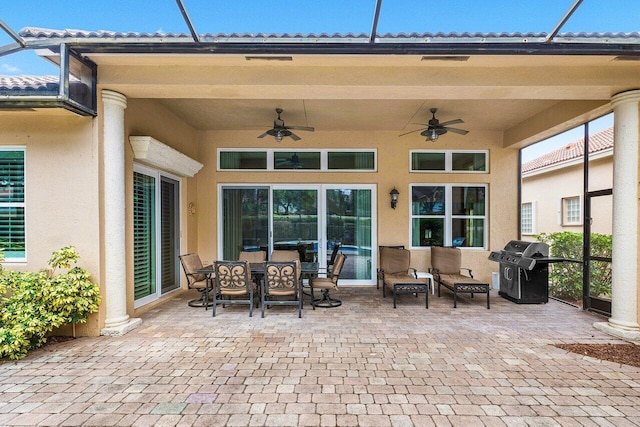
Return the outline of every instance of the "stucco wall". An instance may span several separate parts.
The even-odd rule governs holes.
[[[135,161],[133,151],[128,141],[128,136],[149,136],[171,147],[196,160],[198,156],[197,139],[197,132],[174,114],[156,101],[137,99],[128,99],[125,114],[125,127],[126,131],[125,146],[126,167],[127,239],[127,253],[131,255],[127,256],[127,311],[130,316],[136,316],[151,308],[155,304],[147,305],[134,311],[133,282],[133,225],[132,221],[133,203],[133,166]],[[198,233],[196,215],[189,214],[187,208],[188,203],[196,199],[197,183],[196,178],[180,178],[181,253],[197,252]],[[186,288],[185,276],[181,274],[182,287]]]
[[[99,156],[94,120],[89,117],[82,117],[60,110],[46,110],[38,112],[3,113],[0,117],[0,145],[26,146],[26,241],[27,263],[4,263],[7,268],[22,271],[36,271],[46,267],[52,252],[67,245],[75,245],[80,255],[79,265],[91,273],[94,281],[99,282],[100,275],[99,192]],[[76,332],[80,335],[97,335],[99,331],[99,318],[104,316],[102,307],[100,313],[91,315],[87,323],[77,325]]]
[[[562,203],[563,198],[580,196],[582,203],[583,193],[583,162],[566,167],[553,169],[547,172],[524,177],[522,181],[522,203],[534,203],[534,233],[570,231],[582,233],[583,229],[582,224],[574,225],[562,225],[561,215]],[[611,155],[590,161],[589,168],[589,190],[592,191],[612,188],[613,183],[612,162]],[[604,196],[592,199],[592,233],[612,234],[612,196]],[[534,238],[530,234],[527,238]]]
[[[517,196],[517,149],[503,149],[501,133],[494,132],[474,132],[464,137],[451,134],[440,138],[436,143],[428,142],[417,135],[399,138],[397,133],[387,132],[329,132],[299,133],[303,140],[295,142],[287,139],[277,144],[272,138],[256,139],[261,131],[207,131],[200,134],[198,160],[205,165],[197,176],[198,186],[198,251],[203,258],[212,260],[217,258],[218,224],[217,192],[219,184],[246,183],[360,183],[377,185],[377,211],[378,233],[377,240],[379,245],[403,244],[408,247],[410,242],[410,184],[423,183],[477,183],[488,184],[489,203],[488,208],[489,228],[487,250],[465,249],[463,253],[463,264],[473,269],[477,278],[488,281],[498,265],[487,260],[489,250],[503,247],[508,241],[516,238],[518,205]],[[377,148],[378,158],[378,171],[358,173],[350,172],[337,173],[297,171],[277,172],[217,172],[217,149],[226,147],[243,148],[311,149],[334,148]],[[490,174],[431,174],[409,172],[409,153],[410,149],[490,149]],[[430,264],[430,251],[426,249],[412,251],[412,262],[418,270],[426,271]],[[389,192],[395,186],[400,192],[398,207],[392,210],[389,203]]]

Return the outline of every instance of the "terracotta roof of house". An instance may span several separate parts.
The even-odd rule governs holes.
[[[575,159],[580,158],[584,153],[584,138],[570,143],[561,148],[552,151],[523,164],[522,169],[522,173],[531,172],[543,168],[563,163]],[[610,127],[589,136],[589,153],[592,154],[604,151],[613,147],[614,138],[613,133],[613,127]]]
[[[22,75],[20,76],[0,76],[0,94],[5,94],[8,92],[15,93],[15,91],[32,93],[57,91],[59,86],[59,76],[34,76]]]

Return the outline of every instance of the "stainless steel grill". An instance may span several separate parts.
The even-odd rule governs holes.
[[[500,264],[500,287],[499,294],[503,297],[517,303],[548,303],[548,263],[568,261],[566,259],[549,257],[549,247],[546,243],[512,240],[502,250],[490,252],[489,259]]]

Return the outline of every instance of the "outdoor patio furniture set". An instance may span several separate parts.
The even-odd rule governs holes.
[[[382,283],[384,298],[387,291],[393,294],[393,304],[396,309],[397,295],[404,294],[425,294],[425,308],[428,308],[429,280],[428,275],[433,277],[431,284],[437,283],[439,298],[441,294],[441,285],[453,292],[454,308],[457,307],[458,294],[469,293],[472,299],[475,293],[486,294],[487,300],[487,309],[490,308],[490,285],[473,278],[472,271],[461,266],[461,250],[456,247],[441,247],[435,246],[431,247],[431,267],[426,278],[419,277],[416,269],[411,266],[411,252],[402,246],[379,246],[380,266],[378,273],[378,278]]]
[[[267,262],[265,251],[241,252],[238,260],[231,261],[227,260],[214,261],[211,265],[204,266],[198,254],[193,253],[179,256],[190,288],[197,290],[202,294],[200,298],[189,301],[188,305],[194,307],[212,307],[212,316],[216,317],[216,309],[218,305],[244,304],[249,306],[249,317],[253,315],[253,307],[258,303],[257,294],[260,294],[261,314],[264,318],[266,308],[273,305],[290,305],[298,307],[298,318],[302,317],[303,295],[310,295],[313,309],[317,307],[336,307],[342,304],[340,300],[330,297],[330,290],[337,290],[339,278],[346,256],[336,250],[326,269],[320,269],[316,262],[300,262],[298,251],[274,250]],[[309,293],[302,292],[305,281],[308,285]],[[321,297],[315,298],[314,290],[321,290]]]

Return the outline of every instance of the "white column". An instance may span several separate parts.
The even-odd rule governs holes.
[[[597,328],[616,336],[634,340],[640,339],[640,327],[638,321],[638,273],[639,267],[638,254],[638,224],[639,204],[638,195],[639,175],[638,170],[639,164],[640,104],[640,89],[618,94],[612,97],[614,113],[613,196],[612,297],[612,312],[608,322],[595,324]]]
[[[103,187],[104,215],[104,280],[106,312],[105,326],[101,331],[101,335],[115,336],[122,335],[139,325],[142,319],[132,319],[128,316],[126,308],[126,247],[125,224],[125,144],[124,111],[127,105],[125,96],[114,91],[102,90],[103,112]]]

